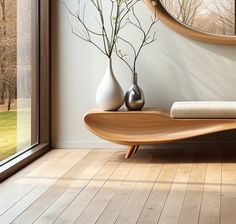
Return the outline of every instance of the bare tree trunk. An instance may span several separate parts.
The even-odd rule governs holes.
[[[2,49],[0,61],[0,69],[1,67],[0,74],[0,79],[2,79],[2,88],[0,90],[0,104],[5,104],[5,98],[6,84],[5,79],[6,65],[6,56],[5,58],[6,52],[6,46],[1,46]],[[1,21],[2,19],[2,37],[1,37],[3,40],[6,39],[6,34],[7,36],[6,29],[6,9],[5,0],[0,0],[1,12],[2,16]]]
[[[2,18],[3,22],[6,22],[6,7],[5,0],[0,0],[0,4],[2,9]]]
[[[1,86],[0,84],[0,105],[4,105],[5,103],[5,96],[6,86],[5,82],[2,82]]]
[[[11,108],[12,94],[10,88],[9,87],[8,96],[8,110],[9,112]]]

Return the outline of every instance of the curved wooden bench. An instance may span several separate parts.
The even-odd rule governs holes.
[[[126,154],[126,158],[129,158],[132,154],[138,150],[139,145],[156,144],[184,139],[207,134],[236,129],[236,119],[172,119],[170,116],[168,111],[162,110],[127,111],[103,111],[95,110],[85,114],[84,121],[88,129],[96,135],[109,141],[129,146],[128,150]]]

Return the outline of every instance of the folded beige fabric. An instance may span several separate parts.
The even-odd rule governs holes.
[[[171,114],[171,117],[177,119],[177,118],[181,119],[188,118],[206,118],[204,119],[211,118],[219,118],[217,119],[224,118],[222,119],[229,118],[236,118],[236,101],[189,101],[185,102],[175,102],[172,106],[170,114]]]

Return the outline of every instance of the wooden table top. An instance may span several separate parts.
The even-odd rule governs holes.
[[[84,121],[88,129],[95,134],[100,137],[113,142],[129,145],[130,144],[138,145],[145,144],[156,144],[165,142],[174,141],[217,132],[236,129],[236,119],[172,119],[169,114],[169,111],[161,109],[147,109],[140,111],[128,111],[124,110],[114,111],[103,111],[99,109],[93,109],[84,116]]]

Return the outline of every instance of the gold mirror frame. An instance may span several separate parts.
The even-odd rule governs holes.
[[[171,29],[184,36],[190,38],[194,40],[205,42],[213,44],[234,45],[236,45],[236,36],[227,36],[210,34],[199,31],[192,29],[189,27],[174,19],[167,11],[162,5],[159,0],[144,0],[145,3],[148,7],[154,13],[156,13],[157,17],[165,24],[171,28]],[[155,4],[152,3],[154,2]]]

